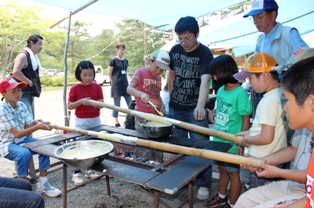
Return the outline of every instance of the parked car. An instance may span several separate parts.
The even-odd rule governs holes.
[[[46,69],[48,76],[52,76],[50,77],[56,76],[57,69]]]
[[[95,73],[96,71],[95,77],[95,81],[102,86],[103,84],[107,84],[111,85],[111,82],[108,75],[105,75],[103,70],[102,66],[98,65],[96,66],[95,67]]]
[[[64,72],[59,72],[55,75],[58,76],[64,76]]]

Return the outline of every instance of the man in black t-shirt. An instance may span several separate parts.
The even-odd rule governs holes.
[[[205,106],[208,97],[209,89],[209,84],[211,77],[209,70],[209,65],[213,57],[213,56],[209,48],[197,41],[199,34],[199,25],[194,17],[187,16],[180,19],[175,26],[175,30],[180,44],[173,46],[170,52],[170,65],[171,70],[167,79],[170,97],[169,110],[169,117],[174,119],[208,128],[208,124]],[[196,180],[197,184],[200,188],[198,192],[197,198],[201,200],[205,200],[208,198],[209,194],[207,189],[211,187],[211,167],[200,174]],[[172,135],[173,137],[199,139],[209,140],[209,136],[196,132],[186,130],[178,127]]]

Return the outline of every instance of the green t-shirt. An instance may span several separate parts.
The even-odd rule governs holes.
[[[216,97],[217,106],[216,107],[216,114],[214,127],[216,131],[224,132],[231,134],[235,134],[242,131],[242,116],[246,115],[250,115],[252,111],[252,106],[247,93],[244,88],[240,86],[232,90],[226,91],[223,85],[218,91]],[[232,143],[232,141],[226,140],[217,137],[213,137],[213,141]],[[227,151],[233,154],[237,153],[237,145],[235,145]]]

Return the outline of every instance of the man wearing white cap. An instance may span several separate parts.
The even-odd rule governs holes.
[[[265,52],[271,55],[275,58],[278,65],[286,64],[288,60],[295,51],[300,47],[308,47],[301,37],[296,28],[284,26],[276,21],[278,13],[278,5],[275,0],[252,0],[252,6],[251,11],[244,15],[244,18],[251,16],[256,27],[258,31],[263,33],[257,38],[257,42],[255,52]],[[262,96],[262,94],[257,94],[253,89],[252,91],[251,98],[253,107],[252,112],[252,116],[254,119],[256,107],[258,103]]]

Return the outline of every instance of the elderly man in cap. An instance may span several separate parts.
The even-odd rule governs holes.
[[[278,5],[275,0],[253,0],[252,3],[251,11],[244,15],[244,18],[251,16],[256,27],[258,31],[263,33],[257,38],[257,42],[255,52],[265,52],[273,56],[276,60],[278,65],[282,65],[286,64],[288,60],[296,50],[300,47],[308,47],[308,45],[304,42],[296,28],[284,26],[276,21],[278,13]],[[252,116],[254,119],[256,107],[258,103],[262,96],[262,94],[257,94],[253,89],[252,91],[251,98],[253,107],[252,112]]]

